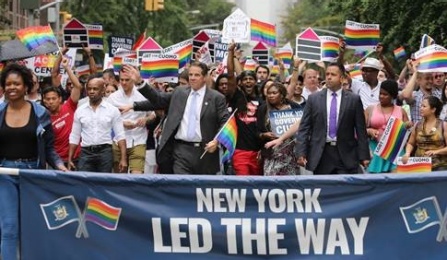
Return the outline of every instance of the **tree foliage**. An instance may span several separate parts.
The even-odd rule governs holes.
[[[351,20],[363,23],[376,23],[380,24],[381,34],[381,41],[390,51],[402,45],[406,48],[407,53],[416,51],[419,47],[422,35],[427,34],[434,38],[436,43],[445,46],[447,45],[446,29],[447,21],[447,1],[443,0],[425,1],[427,0],[403,0],[399,1],[389,0],[345,0],[341,1],[321,0],[317,1],[307,0],[302,0],[291,7],[283,21],[285,28],[287,40],[294,40],[296,34],[300,32],[302,27],[313,26],[319,27],[319,25],[332,26],[332,30],[344,33],[336,28],[344,28],[345,20]]]
[[[194,1],[174,0],[164,0],[164,10],[153,12],[144,11],[145,0],[103,0],[99,1],[83,0],[65,1],[61,9],[67,11],[83,23],[93,24],[95,23],[103,25],[106,35],[117,35],[137,37],[145,31],[159,43],[163,46],[167,46],[187,39],[193,36],[193,32],[189,28],[198,25],[216,23],[222,23],[224,18],[231,13],[232,5],[220,0],[198,0]],[[191,10],[199,10],[200,14],[190,14]]]

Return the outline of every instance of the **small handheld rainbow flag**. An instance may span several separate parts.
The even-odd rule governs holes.
[[[262,42],[273,47],[276,47],[276,32],[275,25],[274,25],[257,20],[253,19],[251,19],[251,40],[254,41]]]
[[[397,49],[393,50],[394,55],[396,60],[398,60],[402,58],[405,58],[406,57],[406,53],[404,47],[402,46],[398,47]]]
[[[116,230],[119,220],[121,212],[121,208],[114,207],[101,200],[94,198],[88,198],[86,204],[86,208],[84,214],[84,220],[92,222],[108,230]]]
[[[419,64],[417,71],[425,73],[430,72],[447,72],[447,49],[441,46],[434,44],[419,50],[415,53],[415,57]]]
[[[420,47],[420,49],[427,47],[431,45],[435,44],[435,42],[433,38],[426,34],[425,33],[422,37]]]
[[[405,164],[403,164],[402,159],[400,156],[397,162],[397,173],[427,173],[432,171],[432,162],[431,157],[412,157],[408,158],[408,162]]]
[[[157,82],[177,82],[178,80],[179,62],[177,54],[157,54],[152,53],[148,54],[144,54],[142,60],[140,71],[142,79],[148,79],[153,76]]]
[[[47,42],[51,42],[57,45],[57,40],[50,26],[48,25],[46,26],[34,26],[25,28],[17,31],[16,34],[19,39],[30,51],[34,49]]]
[[[397,163],[397,159],[399,154],[405,145],[411,131],[405,127],[405,123],[400,119],[394,117],[390,117],[384,131],[383,135],[379,141],[374,153],[375,154],[395,164]]]
[[[324,61],[333,62],[337,60],[339,53],[339,40],[337,37],[329,36],[319,36],[321,41],[321,50],[322,60]]]
[[[123,64],[123,59],[126,58],[136,59],[137,58],[137,54],[136,51],[132,51],[120,48],[117,48],[119,49],[115,52],[112,63],[113,67],[115,73],[118,74]]]
[[[216,140],[223,145],[226,149],[221,159],[221,162],[224,163],[231,159],[234,153],[236,146],[238,133],[237,124],[235,116],[237,109],[236,109],[225,124],[218,133],[214,139]]]
[[[380,35],[380,31],[379,24],[365,24],[347,20],[345,27],[345,37],[346,47],[356,49],[356,48],[369,50],[373,49],[379,43]]]
[[[361,69],[361,64],[355,64],[353,69],[349,72],[350,77],[353,79],[362,79],[362,73],[360,67]]]

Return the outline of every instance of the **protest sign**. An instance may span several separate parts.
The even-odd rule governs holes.
[[[133,45],[134,43],[134,39],[129,37],[113,36],[109,36],[108,39],[109,53],[109,57],[114,57],[114,55],[119,48],[128,50],[132,50]]]
[[[222,43],[229,43],[233,40],[238,43],[246,43],[250,42],[251,36],[251,20],[242,10],[238,8],[238,9],[225,19],[222,32]]]
[[[302,119],[303,111],[302,109],[290,109],[288,110],[271,110],[269,113],[269,118],[272,132],[274,133],[276,137],[278,137],[285,133],[293,124]]]
[[[66,46],[70,48],[82,48],[83,46],[87,47],[89,43],[88,32],[86,26],[76,19],[73,19],[63,26],[63,46]]]
[[[298,35],[297,34],[296,41],[296,55],[302,60],[306,60],[312,62],[317,62],[321,60],[321,43],[320,39],[316,33],[309,27],[304,31]]]

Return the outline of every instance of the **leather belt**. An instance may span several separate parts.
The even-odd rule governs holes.
[[[100,151],[104,149],[113,146],[110,144],[103,144],[99,145],[95,145],[83,147],[81,147],[82,149],[87,150],[91,152],[95,152]]]
[[[190,142],[178,139],[175,139],[175,143],[176,141],[177,143],[186,145],[196,147],[201,147],[202,143],[200,142]]]
[[[327,144],[326,145],[332,146],[336,146],[337,145],[337,141],[330,141],[325,143]]]

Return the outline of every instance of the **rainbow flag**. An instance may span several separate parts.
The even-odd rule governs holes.
[[[379,42],[380,38],[380,29],[378,24],[367,24],[359,23],[347,20],[345,27],[345,40],[347,48],[360,49],[365,49],[369,50],[374,49]]]
[[[324,61],[333,62],[337,60],[339,53],[339,49],[340,43],[339,45],[339,40],[337,37],[329,36],[319,36],[321,41],[321,50],[322,60]]]
[[[256,67],[258,66],[258,62],[255,60],[251,58],[250,58],[246,60],[244,66],[243,71],[248,70],[255,71]]]
[[[280,70],[279,65],[273,65],[270,70],[270,73],[273,74],[279,74]]]
[[[178,55],[166,54],[155,54],[151,53],[151,54],[143,56],[140,71],[142,79],[148,79],[153,77],[159,82],[178,82],[179,64]]]
[[[447,49],[441,46],[434,44],[419,50],[415,53],[415,57],[419,64],[417,70],[424,73],[431,72],[447,72]]]
[[[162,53],[173,54],[178,54],[179,58],[179,69],[181,69],[185,67],[191,60],[193,49],[193,39],[189,39],[170,46],[164,49],[163,49]]]
[[[89,42],[89,48],[94,49],[98,49],[102,50],[104,46],[104,42],[103,37],[104,37],[102,25],[94,25],[84,24],[87,29],[88,38]]]
[[[237,124],[235,116],[237,109],[236,109],[225,124],[218,133],[215,138],[218,142],[222,144],[226,149],[221,159],[221,162],[224,163],[230,160],[234,153],[236,146],[238,134]]]
[[[397,162],[397,173],[427,173],[432,171],[432,162],[431,157],[411,157],[409,158],[407,163],[405,164],[402,163],[402,158],[400,157]]]
[[[254,41],[262,42],[266,44],[271,46],[276,47],[276,32],[275,25],[274,25],[257,20],[253,19],[251,19],[251,40]]]
[[[282,59],[283,62],[286,69],[289,69],[292,63],[293,54],[293,50],[291,46],[290,41],[289,43],[282,47],[283,48],[279,48],[276,50],[275,57],[278,59]]]
[[[84,214],[84,220],[92,222],[106,229],[111,230],[116,230],[119,220],[121,212],[121,208],[114,207],[98,199],[92,198],[88,198],[86,204],[86,208]]]
[[[49,42],[53,43],[57,46],[57,40],[50,26],[48,25],[46,26],[34,26],[25,28],[17,31],[16,34],[19,39],[30,51],[34,49],[47,42]]]
[[[435,44],[435,42],[433,38],[426,34],[425,33],[422,37],[420,47],[420,49],[427,47],[431,45]]]
[[[353,79],[355,78],[356,79],[363,79],[361,70],[360,67],[361,69],[361,64],[355,64],[354,68],[349,72],[350,77]]]
[[[394,163],[395,164],[397,163],[397,159],[399,154],[403,148],[405,146],[410,133],[410,130],[406,128],[404,122],[400,119],[394,117],[390,117],[386,126],[383,134],[374,152],[374,154],[378,155],[384,159]]]
[[[83,65],[76,68],[75,70],[76,76],[89,75],[90,73],[90,65],[86,64],[88,65]]]
[[[113,65],[114,72],[118,74],[123,64],[123,59],[126,58],[136,59],[137,58],[137,54],[136,51],[132,51],[120,48],[118,48],[114,55],[112,62],[112,67]]]
[[[398,47],[397,49],[393,50],[394,55],[396,60],[399,60],[400,58],[404,58],[406,57],[406,53],[405,50],[403,46]]]

